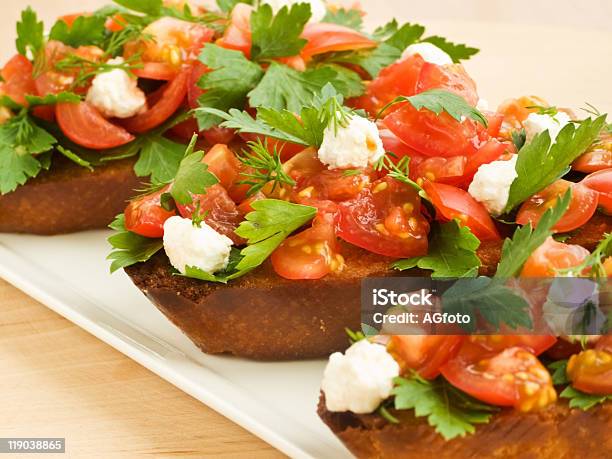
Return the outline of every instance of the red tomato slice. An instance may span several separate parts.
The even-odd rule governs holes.
[[[271,258],[272,265],[276,273],[285,278],[294,280],[307,279],[319,279],[332,272],[342,270],[345,261],[339,253],[339,249],[334,229],[333,217],[322,215],[316,217],[311,227],[295,235],[288,238],[272,253]]]
[[[499,159],[505,153],[508,148],[508,145],[500,142],[495,139],[489,139],[487,142],[480,146],[476,152],[468,157],[465,169],[465,183],[469,184],[472,180],[479,167],[484,164],[488,164]]]
[[[343,201],[354,198],[370,183],[370,178],[366,173],[345,175],[343,170],[328,170],[326,169],[312,176],[305,177],[297,182],[295,200],[300,203],[302,198],[321,200]]]
[[[167,81],[171,80],[176,77],[179,72],[178,68],[167,63],[161,62],[142,62],[142,68],[134,68],[132,71],[136,77],[154,80]]]
[[[135,137],[124,129],[106,120],[94,107],[83,101],[76,103],[60,103],[56,105],[55,112],[57,121],[63,133],[71,140],[79,145],[87,148],[99,150],[111,148],[123,145],[132,141]]]
[[[612,168],[612,133],[606,132],[601,134],[598,140],[589,148],[587,152],[582,155],[573,163],[572,168],[575,170],[586,173],[590,173],[605,169]]]
[[[245,3],[238,3],[233,9],[231,15],[231,21],[229,25],[226,29],[222,38],[217,41],[218,45],[225,48],[241,51],[248,58],[250,58],[252,40],[251,39],[250,17],[253,10],[252,6]]]
[[[469,337],[469,341],[486,349],[484,350],[499,352],[505,349],[513,347],[520,347],[525,349],[537,356],[551,348],[557,341],[556,336],[544,335],[475,335]]]
[[[423,187],[436,209],[438,218],[448,221],[457,218],[461,223],[469,228],[476,237],[483,241],[501,239],[492,219],[483,205],[477,201],[466,191],[446,184],[424,181]]]
[[[598,193],[582,184],[574,184],[562,179],[555,182],[533,196],[522,204],[517,215],[516,222],[521,225],[525,225],[529,222],[535,227],[546,210],[556,205],[557,199],[564,195],[567,190],[571,187],[572,191],[571,201],[568,209],[553,228],[557,232],[569,232],[582,226],[592,217],[596,210],[598,201]]]
[[[161,207],[160,198],[163,193],[168,191],[168,186],[157,192],[134,199],[130,202],[125,211],[125,223],[126,229],[142,236],[153,238],[158,238],[163,237],[164,231],[163,226],[165,221],[177,213],[174,211],[168,211]]]
[[[442,66],[425,62],[422,68],[419,79],[416,92],[418,93],[437,88],[444,89],[454,93],[464,98],[470,105],[475,106],[478,102],[478,96],[475,83],[467,73],[461,64],[451,64]]]
[[[208,165],[208,170],[214,174],[218,178],[220,183],[225,189],[229,189],[234,184],[238,178],[241,164],[232,151],[225,144],[215,144],[204,156],[202,161]]]
[[[183,218],[192,218],[199,202],[199,208],[201,213],[207,212],[204,221],[216,231],[230,238],[235,244],[240,245],[244,243],[244,240],[236,235],[234,231],[243,219],[243,215],[239,211],[235,203],[229,196],[226,190],[219,184],[215,184],[207,189],[206,193],[193,196],[193,202],[187,205],[177,204],[178,211]]]
[[[430,157],[420,162],[416,170],[416,176],[431,181],[458,186],[463,182],[467,160],[466,156],[456,156],[452,157]]]
[[[520,275],[523,277],[555,277],[557,274],[555,270],[571,268],[580,265],[589,254],[589,251],[579,245],[567,244],[556,241],[550,236],[541,246],[532,253],[524,265]]]
[[[33,95],[38,94],[32,74],[33,72],[33,65],[25,56],[18,54],[10,59],[0,71],[3,81],[0,85],[0,93],[6,95],[19,104],[26,105],[25,94]]]
[[[464,340],[464,336],[448,335],[393,335],[387,347],[388,351],[400,365],[401,374],[407,374],[412,370],[417,371],[422,378],[429,379],[435,379],[440,373],[440,367],[456,356]]]
[[[357,100],[353,100],[353,104],[368,111],[372,116],[376,116],[380,110],[398,96],[411,96],[417,93],[417,86],[422,67],[426,63],[421,56],[417,54],[401,60],[381,70],[378,76],[367,85],[366,94]],[[397,106],[391,106],[388,110],[393,111]]]
[[[612,395],[612,353],[603,349],[589,349],[572,356],[569,360],[567,366],[567,374],[572,383],[573,387],[585,393],[599,395]]]
[[[483,352],[482,348],[470,343],[465,343],[458,356],[442,366],[441,373],[451,384],[479,400],[498,406],[512,406],[525,412],[544,407],[556,400],[556,393],[552,385],[552,380],[550,374],[535,356],[525,349],[518,347],[512,347],[504,350],[499,353]]]
[[[362,190],[357,197],[348,201],[344,201],[339,204],[340,214],[340,220],[338,226],[338,235],[344,240],[357,246],[378,254],[391,257],[404,258],[427,254],[429,225],[425,218],[420,214],[420,198],[414,189],[389,177],[385,177]]]
[[[302,50],[300,54],[306,62],[315,55],[332,52],[363,49],[376,47],[377,43],[373,40],[351,28],[336,24],[326,23],[310,23],[305,26],[301,37],[308,41]]]
[[[608,168],[590,174],[582,180],[581,184],[582,184],[592,190],[596,191],[599,195],[598,202],[599,207],[607,214],[612,214],[612,168]]]
[[[495,138],[499,136],[501,129],[503,121],[504,116],[500,113],[490,112],[483,112],[483,113],[487,120],[487,134],[491,137]]]
[[[126,119],[120,122],[129,132],[142,133],[148,131],[160,125],[172,115],[180,107],[187,92],[187,82],[191,69],[186,67],[178,74],[176,78],[165,85],[158,94],[154,94],[158,100],[145,112]]]
[[[426,109],[416,110],[410,103],[406,102],[397,105],[396,109],[384,117],[384,124],[402,141],[410,147],[422,154],[428,156],[439,156],[444,157],[464,155],[468,155],[475,150],[474,141],[478,133],[475,123],[470,120],[460,123],[445,112],[438,115]]]

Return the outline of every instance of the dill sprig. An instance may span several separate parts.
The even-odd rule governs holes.
[[[247,196],[252,196],[265,187],[268,183],[272,183],[271,192],[284,184],[291,186],[295,186],[295,181],[284,172],[279,152],[275,145],[271,154],[268,150],[267,141],[263,142],[259,139],[256,141],[250,141],[248,144],[250,151],[243,150],[242,153],[237,155],[240,162],[248,168],[248,172],[241,172],[241,176],[245,178],[237,183],[249,185]]]
[[[123,62],[117,63],[99,62],[79,56],[75,54],[69,54],[55,64],[55,68],[61,72],[71,72],[76,71],[77,73],[70,87],[70,91],[78,87],[84,86],[88,80],[101,73],[108,72],[115,69],[120,69],[125,71],[133,77],[132,69],[142,68],[142,63],[138,63],[139,55],[132,55]]]

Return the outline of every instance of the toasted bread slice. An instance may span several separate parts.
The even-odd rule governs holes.
[[[329,275],[319,280],[287,280],[277,275],[268,261],[248,275],[225,284],[206,282],[172,274],[170,263],[164,253],[159,253],[147,262],[128,267],[126,271],[138,288],[181,330],[207,354],[226,353],[259,360],[283,360],[325,357],[335,351],[344,350],[348,345],[345,328],[360,329],[360,292],[361,280],[366,277],[399,276],[409,274],[388,269],[392,260],[344,243],[342,250],[347,267],[343,272]],[[612,230],[612,218],[597,215],[567,242],[581,241],[587,249],[593,249],[604,233]],[[499,261],[502,242],[482,243],[478,251],[482,263],[481,274],[492,275]],[[413,269],[409,275],[426,275]]]
[[[566,401],[559,401],[544,410],[528,413],[521,413],[511,409],[504,409],[494,415],[488,424],[478,425],[474,434],[446,441],[429,426],[425,417],[415,417],[412,410],[390,411],[399,420],[399,424],[391,424],[377,414],[356,414],[349,412],[331,412],[326,409],[323,394],[318,405],[318,415],[357,458],[430,459],[466,459],[470,458],[489,459],[497,458],[512,459],[571,459],[578,458],[601,459],[608,458],[612,449],[612,403],[608,402],[585,411],[577,409],[570,409]]]
[[[134,190],[141,187],[141,180],[136,177],[133,168],[135,159],[131,158],[110,162],[106,165],[97,167],[92,172],[59,155],[55,155],[52,167],[13,192],[0,197],[0,232],[29,233],[43,235],[49,235],[104,228],[111,222],[116,215],[124,210],[127,201],[135,194]]]

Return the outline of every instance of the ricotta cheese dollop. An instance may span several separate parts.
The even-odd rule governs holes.
[[[484,164],[479,167],[468,189],[469,194],[475,199],[483,204],[489,213],[494,216],[499,216],[503,211],[508,201],[510,188],[517,175],[515,168],[518,155],[514,154],[511,159],[504,161],[494,161],[488,164]]]
[[[270,5],[275,15],[283,6],[287,6],[290,8],[293,4],[302,3],[309,3],[311,8],[312,15],[308,22],[320,22],[325,16],[327,12],[326,3],[322,0],[265,0],[261,3],[264,3]]]
[[[203,221],[199,226],[194,225],[191,219],[174,216],[164,222],[163,246],[171,264],[184,275],[188,266],[196,267],[210,274],[217,272],[226,268],[228,264],[232,243],[231,239],[217,232]]]
[[[327,409],[334,412],[351,411],[355,413],[370,413],[377,409],[380,403],[390,396],[393,385],[393,379],[399,375],[399,366],[383,345],[374,343],[364,339],[352,345],[344,354],[337,352],[331,355],[324,373],[322,389],[325,395]]]
[[[526,133],[526,141],[528,142],[532,141],[535,136],[540,133],[548,130],[552,142],[554,143],[555,140],[562,128],[568,124],[571,120],[568,114],[564,112],[558,112],[553,116],[545,114],[530,113],[526,120],[523,123]]]
[[[346,126],[334,126],[332,122],[324,131],[323,140],[318,152],[319,160],[331,169],[346,168],[352,167],[357,168],[364,168],[380,159],[386,153],[376,124],[361,116],[353,115]]]
[[[452,59],[448,54],[438,47],[431,43],[425,42],[421,42],[410,45],[406,47],[402,54],[402,59],[413,55],[418,54],[427,62],[438,65],[445,65],[453,63]]]
[[[95,76],[86,97],[87,102],[91,104],[107,117],[126,118],[136,115],[146,108],[146,97],[142,90],[138,88],[136,78],[133,78],[124,70],[116,68],[107,72],[101,73]],[[108,61],[109,64],[119,64],[123,62],[123,58],[116,58]]]

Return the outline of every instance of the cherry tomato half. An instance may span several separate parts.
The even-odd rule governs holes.
[[[572,168],[575,170],[586,173],[590,173],[609,168],[612,168],[612,133],[608,132],[604,132],[600,134],[599,139],[582,155],[573,163]]]
[[[3,81],[0,85],[0,94],[6,95],[19,104],[26,105],[25,95],[36,95],[37,91],[32,74],[33,72],[33,65],[25,56],[18,54],[10,59],[0,71]]]
[[[393,335],[390,340],[387,349],[399,364],[401,370],[401,374],[407,374],[411,370],[417,371],[422,378],[429,379],[433,379],[440,374],[440,367],[456,356],[464,340],[464,336],[450,335]]]
[[[521,347],[514,347],[508,348],[498,353],[484,352],[481,347],[470,343],[465,343],[457,357],[451,360],[441,368],[441,372],[452,385],[480,400],[497,406],[512,406],[525,412],[544,407],[556,401],[556,393],[553,387],[550,374],[540,362],[536,356]]]
[[[338,235],[346,241],[375,253],[390,257],[403,258],[423,255],[427,253],[429,225],[427,221],[420,213],[420,198],[414,189],[389,177],[384,177],[362,190],[356,198],[339,203],[340,219],[338,226]]]
[[[590,174],[582,180],[581,184],[582,184],[590,189],[595,191],[599,194],[598,205],[605,213],[612,214],[612,168],[607,168]]]
[[[478,96],[475,83],[467,73],[461,64],[438,65],[427,62],[425,62],[422,68],[417,87],[417,93],[423,92],[431,89],[440,88],[456,94],[465,99],[471,106],[475,106],[478,102]]]
[[[158,238],[163,236],[164,232],[163,226],[165,221],[177,213],[174,211],[168,211],[161,207],[160,198],[162,194],[168,190],[168,187],[154,193],[134,199],[130,202],[125,211],[125,223],[126,229],[142,236],[153,238]]]
[[[376,47],[377,43],[363,34],[352,29],[341,25],[329,23],[309,23],[303,29],[302,37],[308,41],[300,53],[304,60],[308,61],[315,55],[332,52],[363,49]]]
[[[449,185],[428,181],[424,181],[422,186],[436,209],[438,218],[447,221],[457,218],[461,223],[469,228],[475,236],[482,241],[495,240],[499,240],[500,236],[490,216],[484,206],[478,202],[466,191]]]
[[[580,265],[591,252],[578,245],[561,243],[550,237],[532,253],[525,263],[521,272],[521,277],[555,277],[557,274],[556,270],[571,268]]]
[[[511,347],[520,347],[525,349],[537,356],[541,354],[553,346],[557,341],[556,337],[549,335],[476,335],[468,337],[471,342],[484,348],[485,350],[498,352]]]
[[[572,356],[569,360],[567,366],[567,375],[572,382],[572,386],[577,389],[588,394],[607,395],[612,395],[612,354],[606,350],[602,349],[589,349]]]
[[[567,210],[553,228],[557,232],[568,232],[578,228],[585,224],[593,215],[597,209],[598,197],[598,193],[584,185],[580,184],[574,184],[568,181],[560,179],[539,192],[526,201],[522,204],[517,215],[516,222],[521,225],[525,225],[529,222],[535,227],[546,210],[556,205],[558,199],[565,194],[570,187],[572,191],[571,201]]]
[[[340,253],[334,229],[333,216],[323,214],[316,217],[311,227],[288,238],[275,250],[271,256],[272,265],[276,273],[285,278],[297,280],[302,279],[319,279],[332,272],[341,270],[344,265],[344,260]]]
[[[208,165],[208,170],[214,174],[218,178],[221,185],[227,190],[235,183],[238,178],[241,164],[232,151],[225,144],[215,144],[204,156],[202,161]]]

